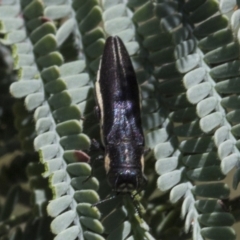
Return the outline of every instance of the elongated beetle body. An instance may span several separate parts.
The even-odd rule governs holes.
[[[105,155],[104,160],[108,181],[114,192],[119,193],[125,192],[128,193],[135,190],[138,192],[142,190],[143,186],[147,181],[143,173],[144,165],[144,136],[141,124],[141,115],[139,89],[135,73],[128,53],[123,43],[119,37],[109,37],[106,42],[95,86],[98,112],[99,112],[101,135],[102,140],[105,150]]]

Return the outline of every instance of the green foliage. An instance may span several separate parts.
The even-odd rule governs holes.
[[[109,0],[76,0],[72,1],[34,0],[2,0],[0,6],[0,87],[0,155],[1,159],[0,192],[4,200],[0,206],[0,239],[52,239],[56,240],[73,239],[101,240],[106,239],[194,239],[237,239],[232,225],[239,220],[239,197],[233,200],[229,197],[232,190],[224,180],[232,169],[236,169],[232,181],[233,188],[237,189],[240,179],[239,158],[239,128],[239,64],[239,13],[237,1],[221,0],[158,0],[154,1],[142,0],[117,1]],[[93,172],[89,162],[103,153],[91,148],[91,139],[100,140],[98,122],[93,110],[95,104],[93,87],[106,37],[117,34],[123,41],[131,57],[141,90],[142,119],[147,149],[152,150],[145,156],[145,173],[148,178],[148,185],[141,195],[132,200],[124,195],[97,207],[91,205],[108,196],[111,190],[107,183],[103,163],[95,162]],[[26,212],[20,213],[15,210],[17,203],[27,207]],[[5,164],[4,159],[8,152],[10,164]],[[132,201],[139,207],[137,213]],[[94,176],[85,181],[92,172]],[[11,98],[9,91],[16,99]],[[19,227],[23,222],[25,227]]]

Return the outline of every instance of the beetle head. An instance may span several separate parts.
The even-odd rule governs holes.
[[[140,170],[132,168],[121,168],[123,169],[111,170],[108,174],[108,181],[113,190],[117,192],[131,192],[135,190],[140,191],[141,191],[146,184],[147,181],[145,177]]]

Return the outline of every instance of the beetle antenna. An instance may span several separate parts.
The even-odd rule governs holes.
[[[108,197],[91,205],[91,207],[94,207],[99,205],[103,203],[111,200],[116,198],[118,195],[115,195]]]

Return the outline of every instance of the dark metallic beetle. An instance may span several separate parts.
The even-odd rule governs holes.
[[[105,148],[105,155],[104,160],[108,181],[113,190],[118,194],[123,192],[130,193],[135,190],[138,192],[142,190],[143,186],[147,181],[143,173],[144,163],[144,137],[141,122],[140,100],[139,89],[134,70],[128,53],[123,43],[119,37],[109,37],[106,42],[95,86],[97,101],[97,109],[99,114],[102,142]]]

